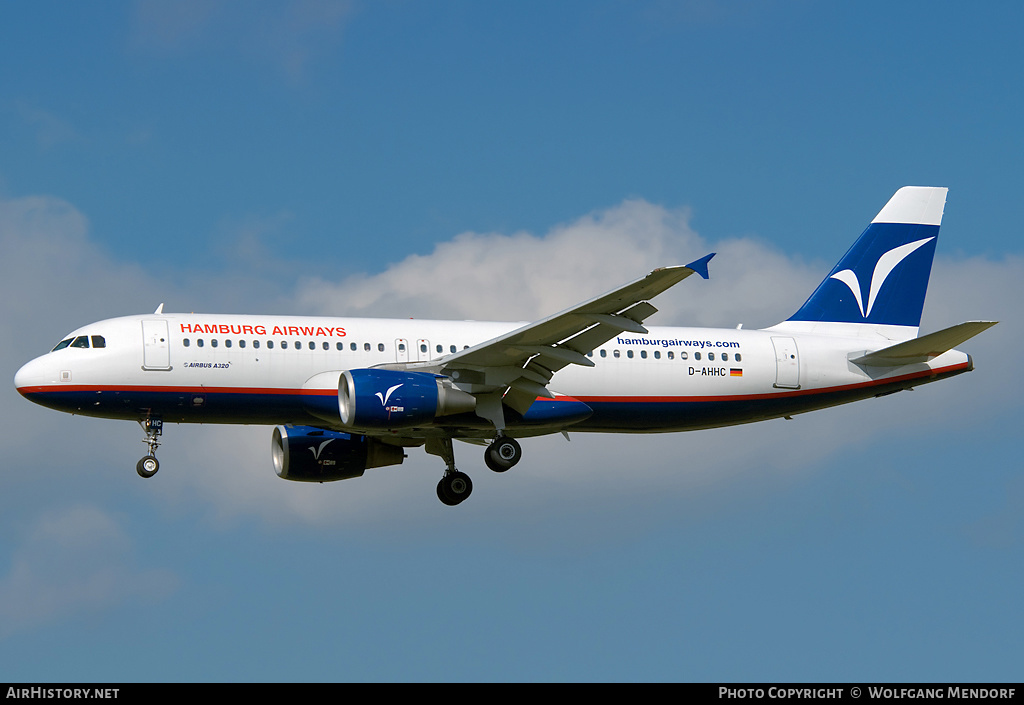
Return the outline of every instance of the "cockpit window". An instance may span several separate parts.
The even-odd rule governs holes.
[[[51,352],[64,349],[69,347],[86,349],[91,348],[106,348],[105,338],[100,335],[93,335],[89,336],[83,335],[82,336],[70,337],[63,340],[54,347]]]

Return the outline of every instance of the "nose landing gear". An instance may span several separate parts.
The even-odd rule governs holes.
[[[156,449],[161,444],[157,439],[162,433],[162,419],[156,418],[147,418],[138,422],[146,434],[146,438],[142,441],[148,445],[149,453],[138,461],[136,468],[138,474],[144,478],[149,478],[156,474],[159,469],[159,462],[155,456]]]

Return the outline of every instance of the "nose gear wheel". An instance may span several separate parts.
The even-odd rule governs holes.
[[[146,434],[146,438],[142,441],[147,444],[149,450],[148,454],[139,460],[136,467],[137,473],[144,478],[150,478],[158,472],[159,468],[159,462],[155,456],[156,450],[160,443],[158,438],[162,433],[162,420],[158,418],[147,418],[138,422]]]

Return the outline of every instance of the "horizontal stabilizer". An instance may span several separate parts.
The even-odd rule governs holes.
[[[920,337],[916,338],[870,353],[851,358],[851,362],[859,365],[881,367],[895,367],[928,361],[952,349],[956,346],[995,325],[996,321],[969,321]]]

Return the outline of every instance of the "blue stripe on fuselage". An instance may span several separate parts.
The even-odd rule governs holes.
[[[938,371],[927,371],[890,380],[830,389],[705,399],[615,398],[578,398],[594,412],[588,419],[565,427],[580,431],[679,431],[739,424],[814,410],[880,395],[956,375],[970,370],[970,362]],[[218,391],[205,393],[187,390],[126,390],[87,391],[83,390],[26,391],[22,393],[36,403],[65,412],[105,418],[131,419],[158,416],[168,422],[205,423],[324,425],[324,420],[308,413],[309,397],[299,391],[287,393],[269,393],[258,391]],[[487,429],[489,423],[471,413],[445,419],[454,427]],[[322,395],[324,407],[337,403],[334,395]],[[533,424],[522,424],[524,431]]]

